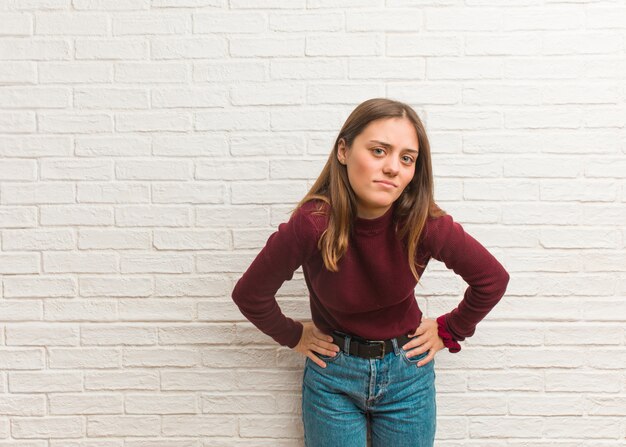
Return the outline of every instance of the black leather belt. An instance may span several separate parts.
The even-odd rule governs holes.
[[[382,340],[368,340],[354,336],[350,336],[349,354],[365,358],[372,358],[381,359],[388,353],[393,351],[392,339]],[[335,331],[333,331],[331,335],[335,344],[337,344],[343,352],[344,349],[346,334]],[[411,339],[411,338],[405,335],[402,335],[394,339],[396,339],[399,349]]]

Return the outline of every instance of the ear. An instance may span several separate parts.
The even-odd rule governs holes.
[[[338,147],[337,156],[338,160],[341,164],[345,164],[346,152],[345,141],[343,138],[338,141]]]

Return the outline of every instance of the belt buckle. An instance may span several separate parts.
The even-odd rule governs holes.
[[[373,358],[379,359],[383,359],[385,354],[385,341],[368,341],[368,345],[372,345],[379,344],[381,347],[381,354],[378,356],[377,356]]]

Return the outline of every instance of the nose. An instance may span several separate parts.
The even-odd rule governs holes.
[[[400,163],[398,159],[394,157],[387,157],[383,166],[383,172],[388,175],[393,176],[397,175],[399,171],[399,163]]]

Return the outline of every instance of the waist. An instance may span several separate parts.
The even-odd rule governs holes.
[[[340,349],[352,355],[370,359],[374,358],[381,359],[388,353],[394,351],[394,341],[399,348],[412,339],[404,334],[400,336],[384,340],[369,340],[354,335],[348,334],[336,330],[331,333],[334,343],[338,345]]]

